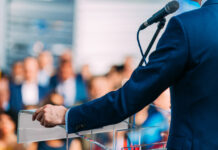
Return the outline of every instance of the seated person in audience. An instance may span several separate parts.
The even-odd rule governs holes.
[[[113,90],[115,90],[121,87],[122,86],[122,82],[124,78],[123,74],[124,70],[124,66],[122,65],[118,66],[120,65],[116,65],[112,66],[108,74],[107,75],[107,79],[108,77],[109,81],[113,86]]]
[[[90,70],[90,66],[87,64],[86,64],[82,66],[81,71],[81,75],[85,82],[86,81],[87,82],[91,79],[92,75]]]
[[[88,98],[87,92],[86,85],[81,75],[76,75],[73,66],[72,61],[72,57],[70,52],[65,52],[60,58],[60,62],[57,73],[54,77],[52,77],[50,84],[52,89],[54,89],[59,94],[63,96],[64,98],[64,106],[69,107],[76,104],[77,103],[86,101]]]
[[[134,123],[133,128],[139,127],[143,129],[138,131],[137,130],[132,132],[128,133],[129,139],[129,146],[138,145],[139,143],[144,144],[150,144],[160,142],[167,141],[168,132],[169,126],[169,122],[168,118],[170,115],[170,98],[169,91],[168,89],[162,93],[154,102],[155,105],[151,105],[147,106],[136,114],[134,117]],[[161,148],[159,147],[152,147],[153,148]],[[156,145],[159,146],[163,146],[161,145]],[[151,147],[147,147],[147,148],[151,148]],[[142,137],[141,138],[141,139],[138,138]]]
[[[19,111],[19,110],[23,109],[27,106],[36,105],[38,105],[41,99],[42,100],[48,93],[49,89],[42,87],[38,84],[37,75],[38,77],[38,63],[36,59],[32,57],[29,57],[24,60],[24,82],[20,85],[10,84],[10,109],[17,114]]]
[[[23,63],[22,61],[18,61],[14,63],[12,67],[10,82],[13,84],[17,85],[21,85],[23,83],[24,79],[24,72]]]
[[[15,124],[10,117],[10,116],[3,112],[0,112],[0,150],[25,150],[25,147],[21,144],[17,144],[17,138],[15,134]]]
[[[49,82],[51,77],[54,73],[53,62],[53,58],[52,54],[48,51],[44,51],[40,53],[37,59],[38,59],[39,68],[38,81],[40,86],[47,87],[49,86]]]
[[[89,99],[94,99],[98,98],[111,91],[113,88],[112,84],[110,83],[108,79],[104,76],[95,76],[91,78],[88,83],[88,87]]]

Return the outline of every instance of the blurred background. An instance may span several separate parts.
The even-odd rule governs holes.
[[[131,56],[138,60],[140,57],[136,41],[136,32],[140,24],[153,14],[156,11],[163,7],[167,1],[155,0],[73,0],[1,0],[0,5],[1,9],[0,24],[0,39],[1,45],[0,50],[1,54],[0,63],[1,68],[7,71],[10,71],[9,67],[17,60],[21,60],[28,56],[37,56],[42,50],[49,50],[55,58],[54,64],[57,65],[57,57],[61,55],[65,49],[69,49],[74,53],[75,59],[76,69],[80,69],[82,65],[89,64],[91,69],[94,74],[101,74],[109,71],[110,66],[114,64],[122,64],[124,60],[125,56]],[[151,37],[156,26],[149,28],[141,38],[145,45]]]
[[[136,40],[136,33],[140,24],[164,6],[169,1],[157,0],[0,0],[0,150],[59,150],[66,149],[66,140],[49,141],[36,143],[20,144],[16,144],[16,129],[18,112],[23,109],[35,109],[46,104],[62,105],[69,107],[87,102],[119,88],[129,79],[134,69],[141,59],[139,50]],[[145,144],[150,144],[156,142],[166,141],[168,136],[170,101],[169,90],[166,90],[152,105],[145,108],[134,116],[134,125],[138,127],[159,126],[161,127],[144,131],[140,143]],[[137,132],[120,132],[119,136],[120,140],[120,147],[129,146],[139,143]],[[158,25],[154,25],[143,31],[140,37],[143,49],[145,49],[149,43],[157,26]],[[79,138],[70,140],[70,150],[83,150],[90,149],[90,144],[82,139]],[[92,137],[110,147],[112,146],[112,133],[106,133]],[[92,149],[98,150],[100,147],[92,146]]]

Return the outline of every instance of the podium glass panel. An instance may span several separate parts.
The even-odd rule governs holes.
[[[161,135],[157,141],[157,138],[154,139],[153,135],[150,137],[151,134],[156,134],[160,127],[156,126],[158,127],[151,127],[132,129],[119,130],[115,130],[112,132],[102,133],[86,135],[84,140],[83,144],[86,143],[86,148],[83,149],[88,150],[166,150],[166,140],[167,142],[168,133],[165,132],[161,132],[160,135]],[[89,140],[87,140],[88,137]]]

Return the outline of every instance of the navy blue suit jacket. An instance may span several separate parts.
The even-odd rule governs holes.
[[[167,146],[169,150],[218,150],[218,73],[218,0],[208,0],[201,9],[196,10],[174,17],[171,19],[165,32],[162,36],[157,46],[156,51],[151,54],[148,63],[146,67],[140,67],[135,70],[130,79],[121,89],[110,93],[100,98],[80,106],[71,108],[68,113],[68,132],[70,133],[99,127],[110,124],[117,123],[134,114],[157,98],[166,88],[171,87],[171,99],[172,115],[170,133]]]

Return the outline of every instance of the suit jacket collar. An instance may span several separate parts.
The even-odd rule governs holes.
[[[204,4],[203,6],[205,6],[213,4],[218,4],[218,0],[207,0]]]

